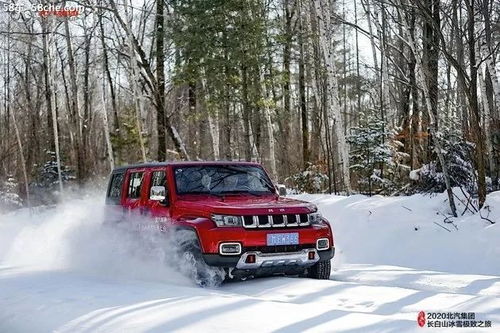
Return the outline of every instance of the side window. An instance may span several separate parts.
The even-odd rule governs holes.
[[[112,203],[117,204],[120,202],[122,187],[123,182],[124,178],[124,174],[123,173],[113,174],[108,191],[108,202]]]
[[[166,188],[166,175],[164,171],[155,171],[152,173],[151,182],[151,186],[165,186]]]
[[[143,181],[143,172],[137,172],[135,173],[131,173],[130,176],[129,184],[128,189],[128,198],[140,198],[142,179]]]

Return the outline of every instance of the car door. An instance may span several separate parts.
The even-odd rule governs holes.
[[[145,202],[145,206],[147,210],[147,214],[157,223],[160,230],[164,231],[166,227],[170,220],[170,204],[169,187],[167,181],[167,175],[166,168],[164,167],[162,168],[157,168],[148,170],[147,181],[147,196]],[[151,197],[151,190],[153,186],[165,186],[165,192],[166,198],[164,201],[152,200]]]
[[[146,173],[146,169],[129,169],[126,173],[125,181],[123,205],[124,209],[129,216],[137,214],[141,213],[137,210],[143,205],[143,203],[145,196],[145,185],[144,187]]]

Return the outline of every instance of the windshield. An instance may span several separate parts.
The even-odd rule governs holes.
[[[176,167],[174,170],[177,194],[224,194],[233,193],[268,194],[275,193],[275,188],[271,181],[262,168],[256,166],[246,165],[203,165],[199,166],[188,166]]]

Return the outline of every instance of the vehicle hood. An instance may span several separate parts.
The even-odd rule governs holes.
[[[310,213],[316,211],[317,207],[313,204],[308,202],[290,198],[269,196],[259,197],[252,197],[248,195],[240,196],[228,196],[224,198],[219,198],[211,196],[186,196],[178,199],[175,205],[176,209],[178,215],[199,216],[208,217],[212,214],[239,215],[262,215],[295,214]]]

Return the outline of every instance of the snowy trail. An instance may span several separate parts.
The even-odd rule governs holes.
[[[227,284],[218,289],[203,289],[176,284],[103,278],[76,273],[55,271],[37,271],[0,266],[0,332],[120,332],[147,331],[151,332],[188,331],[218,332],[236,327],[243,332],[257,331],[296,332],[307,330],[322,332],[386,332],[421,331],[415,320],[420,310],[442,312],[476,312],[479,319],[500,323],[500,295],[475,295],[471,293],[479,286],[470,285],[461,292],[445,292],[433,289],[432,284],[420,289],[331,280],[326,281],[292,278],[267,278]],[[387,268],[371,265],[364,267],[365,281],[370,277],[377,280]],[[414,280],[425,279],[429,272],[413,271]],[[445,276],[460,280],[465,284],[467,279],[459,275],[445,274]],[[336,273],[332,277],[350,275],[348,270]],[[474,281],[488,281],[493,278],[484,276]],[[495,327],[490,330],[483,328],[479,331],[494,331]]]
[[[300,197],[315,202],[333,225],[337,249],[330,281],[278,277],[227,283],[216,289],[200,289],[163,262],[170,250],[153,234],[145,234],[141,239],[126,232],[108,232],[101,228],[101,195],[97,194],[83,199],[71,200],[57,207],[44,207],[31,216],[26,210],[0,216],[0,332],[194,332],[219,332],[226,330],[245,332],[443,332],[500,332],[500,223],[490,225],[476,215],[466,215],[454,220],[449,232],[434,223],[442,223],[446,209],[445,196],[384,197],[305,195]],[[491,321],[493,327],[451,329],[421,328],[416,324],[419,311],[434,312],[475,312],[476,320]],[[491,219],[500,222],[500,192],[489,194],[487,204]]]

